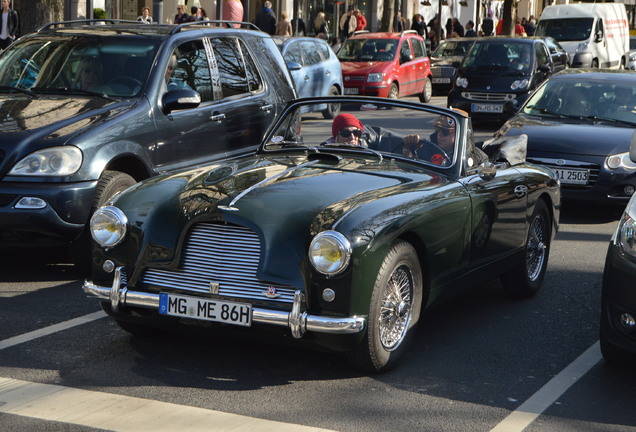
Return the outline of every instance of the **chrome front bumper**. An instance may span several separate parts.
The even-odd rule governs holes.
[[[298,290],[294,293],[294,299],[291,312],[253,308],[252,314],[252,321],[259,324],[265,324],[288,327],[294,338],[301,338],[307,331],[312,332],[336,334],[355,334],[364,330],[367,318],[361,317],[345,317],[341,318],[310,315],[305,311],[304,294]],[[87,280],[84,281],[83,289],[87,296],[110,302],[111,308],[115,313],[121,307],[131,306],[159,310],[159,294],[127,290],[127,286],[123,285],[121,276],[122,268],[118,267],[115,271],[115,276],[111,287],[98,286]]]

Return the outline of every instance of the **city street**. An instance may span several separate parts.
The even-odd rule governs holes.
[[[590,208],[566,202],[563,206],[560,229],[552,246],[544,285],[537,296],[528,300],[508,300],[495,280],[424,315],[408,353],[396,369],[382,375],[364,375],[352,368],[343,355],[309,350],[295,344],[275,345],[260,341],[178,334],[153,338],[133,337],[121,330],[81,288],[82,278],[72,269],[64,250],[6,251],[0,256],[0,426],[1,431],[176,431],[397,431],[456,432],[473,431],[636,431],[636,369],[611,369],[601,359],[598,343],[601,281],[607,245],[621,215],[620,208]],[[476,126],[477,141],[491,137],[498,125]],[[445,97],[433,97],[432,104],[446,106]]]

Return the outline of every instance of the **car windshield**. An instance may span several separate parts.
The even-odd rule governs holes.
[[[342,61],[364,62],[371,61],[390,61],[394,59],[398,43],[398,39],[348,39],[338,52],[337,56]]]
[[[537,25],[536,34],[538,36],[550,36],[560,42],[569,41],[580,41],[589,39],[593,23],[593,18],[568,18],[566,19],[560,19],[540,20]]]
[[[400,107],[381,102],[355,102],[347,101],[334,119],[325,119],[317,107],[310,108],[306,106],[317,104],[305,102],[295,105],[293,110],[288,111],[280,124],[265,141],[263,148],[264,152],[296,150],[309,151],[318,155],[336,155],[346,153],[380,161],[384,159],[407,158],[429,165],[446,169],[455,165],[460,132],[457,117],[445,111],[421,107]]]
[[[572,118],[608,121],[623,124],[632,127],[636,124],[636,83],[616,83],[605,81],[592,80],[588,81],[568,79],[559,80],[554,79],[549,81],[534,93],[521,110],[522,113],[553,118]]]
[[[636,37],[630,37],[630,50],[636,50]]]
[[[490,42],[476,42],[466,55],[461,66],[467,69],[473,69],[489,71],[498,71],[515,74],[522,73],[530,73],[533,65],[532,44],[510,41],[506,42],[496,41]]]
[[[442,42],[432,54],[431,57],[435,58],[456,57],[463,57],[472,45],[475,42],[471,41],[466,41],[459,39],[454,39],[452,40],[446,40]]]
[[[101,38],[82,36],[77,37],[33,38],[20,41],[4,52],[0,58],[0,93],[7,92],[28,90],[35,94],[91,94],[115,97],[133,97],[138,96],[146,80],[158,47],[158,41],[138,38],[122,37]]]

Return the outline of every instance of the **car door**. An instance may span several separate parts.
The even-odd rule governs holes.
[[[539,84],[546,80],[554,71],[554,67],[548,48],[543,42],[535,44],[536,69],[535,69],[533,81],[532,88],[536,88]],[[547,66],[545,69],[540,66]]]
[[[427,55],[425,44],[422,40],[415,38],[410,39],[413,48],[415,68],[415,79],[416,81],[414,86],[413,93],[422,93],[430,70],[430,61]]]
[[[159,171],[171,170],[213,159],[224,153],[223,149],[214,143],[223,142],[224,134],[222,125],[210,119],[215,106],[212,75],[209,65],[210,61],[203,39],[200,38],[181,43],[170,50],[170,54],[163,58],[157,70],[161,70],[162,79],[154,81],[160,81],[155,116],[157,135],[157,143],[154,153],[156,166]],[[194,90],[202,97],[199,107],[174,111],[166,114],[163,110],[162,99],[170,91],[178,91],[184,88]],[[213,141],[209,137],[216,137]]]
[[[527,202],[529,189],[524,176],[520,170],[504,161],[495,160],[496,173],[493,179],[483,179],[476,173],[474,168],[466,172],[470,173],[460,180],[469,192],[472,205],[472,218],[471,250],[470,259],[472,268],[477,268],[499,259],[503,258],[513,250],[520,248],[525,244],[527,225]],[[468,143],[467,148],[474,148],[473,143]],[[467,160],[473,159],[469,156]]]
[[[398,58],[399,64],[399,74],[400,96],[410,95],[416,93],[417,77],[417,62],[415,59],[410,42],[408,38],[403,38],[399,50]]]

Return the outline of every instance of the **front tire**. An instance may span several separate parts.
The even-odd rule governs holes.
[[[408,242],[400,241],[393,245],[383,260],[374,285],[369,309],[367,330],[363,339],[358,346],[348,353],[349,360],[355,367],[368,372],[382,372],[393,368],[405,350],[415,331],[420,316],[423,296],[423,285],[422,274],[417,254],[414,248]]]
[[[397,100],[399,97],[399,90],[398,86],[394,83],[392,83],[389,90],[388,97],[390,99]]]
[[[539,199],[536,204],[531,218],[525,246],[525,257],[524,262],[513,268],[501,276],[501,280],[503,288],[507,295],[514,298],[529,298],[535,295],[539,290],[544,278],[547,266],[550,247],[551,235],[551,221],[550,214],[544,200]]]
[[[423,91],[419,96],[420,101],[423,103],[429,103],[432,97],[433,91],[432,82],[430,76],[426,77],[425,85]]]

